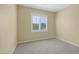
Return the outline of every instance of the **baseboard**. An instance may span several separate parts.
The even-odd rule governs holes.
[[[65,42],[75,46],[78,47],[79,47],[79,44],[77,44],[73,42],[66,40],[62,38],[58,38],[54,36],[55,37],[49,37],[36,39],[25,41],[19,41],[18,44],[24,43],[27,42],[35,41],[47,39],[52,39],[50,38],[54,39],[58,39]]]
[[[17,42],[11,53],[12,54],[14,54],[15,50],[17,46]]]
[[[21,44],[22,43],[34,41],[41,40],[48,39],[55,38],[57,37],[52,37],[54,36],[50,37],[42,38],[30,40],[26,41],[28,40],[24,41],[19,41],[18,44]]]
[[[13,54],[16,48],[17,44],[16,43],[15,47],[9,50],[5,51],[1,51],[0,54]]]
[[[71,41],[66,40],[61,38],[56,38],[58,39],[70,44],[75,46],[78,47],[79,47],[79,44],[77,44]]]

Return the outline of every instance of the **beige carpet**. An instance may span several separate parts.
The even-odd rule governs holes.
[[[18,45],[14,53],[17,54],[78,54],[79,52],[79,47],[77,47],[62,41],[57,39],[47,39],[45,40],[35,41],[27,43],[23,43]]]

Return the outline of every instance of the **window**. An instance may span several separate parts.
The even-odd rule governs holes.
[[[32,15],[32,32],[43,32],[47,31],[47,16],[36,15]]]

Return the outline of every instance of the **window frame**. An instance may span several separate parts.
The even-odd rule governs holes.
[[[34,13],[32,13],[31,16],[31,32],[47,32],[48,31],[47,27],[48,29],[48,17],[49,16],[40,14]],[[46,17],[47,21],[46,26],[46,30],[42,30],[40,29],[41,27],[39,23],[39,30],[33,30],[32,18],[32,16],[36,15],[34,16]]]

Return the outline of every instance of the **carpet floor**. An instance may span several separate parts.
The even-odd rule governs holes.
[[[45,39],[47,40],[42,40],[34,41],[26,43],[19,44],[15,50],[14,54],[79,54],[79,47],[77,47],[62,41],[57,39]]]

